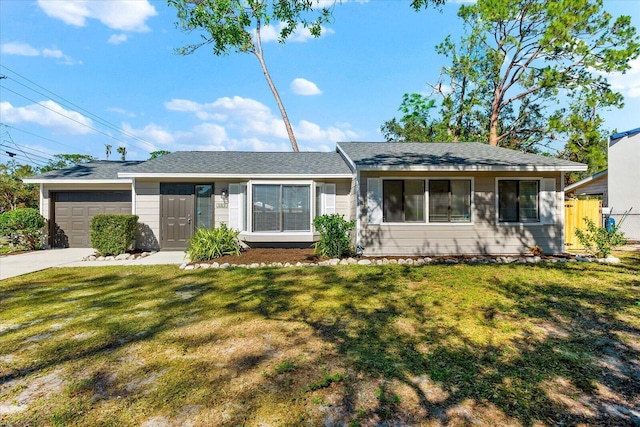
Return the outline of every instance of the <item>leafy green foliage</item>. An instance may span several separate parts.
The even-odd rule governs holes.
[[[607,73],[629,70],[629,62],[640,55],[640,40],[628,16],[613,17],[605,11],[601,0],[540,1],[536,0],[480,0],[476,3],[461,5],[458,15],[463,22],[464,33],[457,41],[448,36],[435,50],[449,59],[449,64],[443,67],[438,81],[430,85],[432,92],[421,101],[424,106],[435,100],[435,107],[428,110],[426,115],[407,115],[387,122],[381,127],[387,139],[408,140],[406,136],[418,141],[481,141],[494,145],[534,152],[549,148],[558,149],[558,142],[565,144],[559,156],[589,164],[589,173],[602,170],[606,160],[606,130],[602,129],[601,111],[623,105],[622,95],[612,90],[605,77]],[[405,96],[401,109],[412,105]],[[423,96],[414,94],[409,96],[413,100]],[[581,178],[575,174],[570,180]]]
[[[99,254],[104,256],[121,254],[130,249],[136,237],[138,216],[134,215],[108,214],[100,214],[94,216],[91,220],[91,231],[90,238],[92,246]]]
[[[30,165],[20,165],[13,161],[5,165],[0,165],[0,213],[21,207],[32,208],[37,208],[39,199],[39,191],[37,186],[33,184],[24,184],[23,178],[34,175],[38,172]]]
[[[212,46],[214,55],[226,55],[231,52],[252,54],[256,56],[282,116],[292,147],[293,151],[299,151],[293,130],[281,99],[264,60],[261,38],[262,26],[282,24],[279,34],[279,42],[283,43],[301,26],[308,29],[315,38],[321,36],[322,24],[330,21],[332,7],[320,7],[317,1],[309,0],[168,0],[169,5],[177,8],[178,26],[186,32],[201,30],[203,42],[190,44],[178,49],[178,53],[185,55],[192,53],[202,46]]]
[[[149,159],[154,159],[171,153],[170,151],[166,150],[158,150],[150,153],[150,155]]]
[[[46,223],[44,217],[36,209],[30,208],[18,208],[7,212],[0,215],[0,235],[9,237],[13,244],[18,245],[24,244],[30,250],[40,249],[42,245],[41,239],[43,234],[43,228]]]
[[[343,215],[333,214],[327,214],[314,217],[313,225],[320,235],[319,241],[314,245],[316,253],[322,256],[337,258],[353,253],[353,248],[350,233],[355,227],[355,220],[346,221]]]
[[[237,238],[239,231],[228,228],[226,224],[222,223],[218,228],[206,229],[208,228],[199,228],[189,241],[186,251],[192,261],[204,261],[211,260],[226,255],[240,255],[240,246]]]
[[[600,257],[608,257],[611,253],[612,249],[626,244],[626,240],[623,233],[619,231],[619,225],[615,227],[612,231],[608,231],[605,227],[599,227],[589,218],[585,217],[584,220],[587,227],[586,230],[576,229],[575,233],[580,243],[588,254]]]
[[[127,160],[126,159],[127,150],[125,146],[121,146],[116,149],[116,150],[121,156],[121,160],[123,161]]]

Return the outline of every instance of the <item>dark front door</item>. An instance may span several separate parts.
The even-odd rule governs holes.
[[[186,184],[161,184],[161,247],[164,249],[183,249],[187,247],[187,243],[193,234],[194,224],[194,205],[195,207],[194,185]]]

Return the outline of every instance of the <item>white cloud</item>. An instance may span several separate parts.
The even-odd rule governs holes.
[[[630,98],[640,98],[640,58],[639,58],[629,62],[631,67],[625,74],[619,73],[613,73],[606,75],[613,90],[622,92],[626,96]]]
[[[133,118],[136,117],[136,114],[132,112],[130,112],[124,109],[117,107],[108,107],[110,108],[106,108],[106,111],[114,112],[125,116]]]
[[[29,56],[35,57],[40,56],[47,58],[53,58],[61,60],[60,62],[64,64],[71,65],[82,62],[75,61],[69,56],[64,54],[61,50],[45,48],[41,50],[37,49],[26,43],[18,42],[11,42],[0,45],[0,53],[8,55]]]
[[[87,19],[97,19],[108,27],[115,30],[140,32],[149,31],[146,21],[151,17],[157,15],[156,9],[146,0],[103,0],[99,1],[79,0],[60,0],[56,1],[44,0],[38,0],[38,5],[50,17],[61,20],[67,24],[81,27],[86,25]]]
[[[110,44],[117,45],[127,41],[128,37],[126,34],[122,33],[120,34],[115,34],[111,35],[107,42]]]
[[[284,23],[280,22],[274,26],[270,25],[262,27],[261,32],[261,39],[263,43],[273,42],[278,40],[281,32],[285,25]],[[288,41],[297,42],[306,42],[307,40],[315,38],[310,32],[310,30],[299,25],[294,32],[289,36]],[[325,27],[321,27],[321,36],[335,33],[333,29]]]
[[[0,102],[0,113],[6,123],[16,124],[25,123],[34,123],[47,128],[57,133],[64,134],[89,134],[95,131],[89,127],[93,126],[92,120],[77,112],[65,109],[54,101],[48,100],[22,107],[15,107],[8,102]]]
[[[256,100],[237,96],[220,98],[211,103],[200,103],[184,99],[174,99],[163,104],[167,110],[190,113],[203,122],[187,132],[175,133],[175,143],[188,149],[193,149],[197,146],[217,147],[217,149],[263,151],[290,151],[290,145],[283,120],[271,112],[270,108]],[[301,150],[312,151],[328,151],[333,150],[337,141],[358,139],[358,133],[350,129],[349,123],[340,123],[324,128],[317,124],[306,120],[301,120],[296,124],[292,124]]]
[[[5,44],[0,45],[0,52],[7,55],[30,56],[40,56],[40,51],[34,48],[27,43],[15,42],[3,43]]]
[[[122,128],[124,132],[134,135],[139,138],[152,144],[154,149],[156,144],[165,146],[175,142],[175,138],[171,133],[155,123],[151,123],[143,128],[141,129],[135,129],[127,123],[123,123]]]
[[[313,95],[318,95],[323,92],[318,88],[316,84],[310,81],[303,78],[296,78],[291,82],[290,87],[293,93],[300,95],[310,96]]]

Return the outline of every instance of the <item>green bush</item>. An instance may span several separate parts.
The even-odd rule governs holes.
[[[208,261],[226,255],[240,255],[240,246],[237,238],[239,231],[227,228],[226,224],[222,223],[219,228],[214,228],[210,229],[204,228],[199,228],[189,241],[188,246],[185,252],[189,255],[191,261]]]
[[[353,248],[350,233],[355,227],[355,220],[346,221],[342,215],[334,214],[324,214],[326,215],[317,216],[312,223],[321,236],[315,246],[315,253],[323,256],[333,258],[338,258],[353,254]]]
[[[591,219],[584,217],[587,228],[586,230],[576,229],[575,233],[579,241],[587,253],[591,255],[605,258],[609,256],[613,248],[625,245],[627,243],[623,233],[619,231],[619,225],[615,227],[612,231],[607,231],[606,227],[598,227]]]
[[[116,255],[124,253],[129,250],[134,242],[136,237],[138,216],[136,215],[110,214],[98,214],[93,217],[90,224],[91,228],[90,240],[93,248],[102,256]]]
[[[8,236],[14,245],[23,245],[31,250],[40,249],[42,246],[42,241],[43,229],[46,223],[44,218],[35,208],[18,208],[1,214],[0,217],[0,235]]]

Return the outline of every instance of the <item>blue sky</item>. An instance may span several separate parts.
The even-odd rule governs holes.
[[[111,159],[119,158],[116,147],[127,146],[127,159],[146,159],[153,150],[207,150],[290,151],[290,145],[276,105],[255,56],[236,54],[216,58],[206,46],[188,57],[175,54],[173,50],[194,39],[176,28],[176,12],[163,1],[0,0],[0,74],[8,78],[0,80],[0,163],[8,160],[5,150],[16,153],[18,162],[44,163],[55,153],[82,153],[105,159],[105,144],[113,145]],[[455,37],[462,29],[455,13],[460,4],[452,1],[441,12],[430,10],[414,13],[407,1],[393,0],[344,3],[336,6],[333,19],[320,39],[308,38],[302,31],[284,45],[268,40],[264,47],[267,63],[289,114],[301,151],[333,150],[338,141],[381,141],[379,126],[395,115],[405,92],[428,92],[427,82],[435,82],[446,58],[436,55],[433,47],[450,34]],[[626,95],[626,108],[606,113],[607,127],[621,131],[640,126],[640,59],[625,76],[610,76],[613,87]],[[615,15],[630,14],[635,26],[640,26],[640,0],[606,1],[606,8]]]

